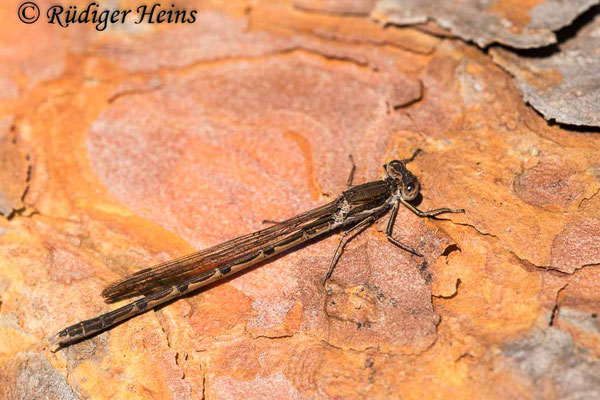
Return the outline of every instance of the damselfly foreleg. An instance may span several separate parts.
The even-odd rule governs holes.
[[[457,209],[443,208],[435,209],[427,211],[422,211],[417,208],[409,203],[405,200],[400,197],[400,200],[407,208],[420,217],[434,217],[441,214],[448,213],[463,213],[466,211],[463,209]]]
[[[415,150],[410,158],[399,160],[401,163],[406,164],[413,161],[417,155],[421,154],[422,152],[422,150],[418,148],[418,149]]]

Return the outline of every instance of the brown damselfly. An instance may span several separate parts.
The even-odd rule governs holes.
[[[354,161],[347,183],[348,189],[333,201],[256,232],[239,237],[189,255],[159,264],[151,268],[144,269],[110,284],[103,290],[102,295],[109,303],[136,296],[143,297],[126,305],[92,319],[83,321],[66,328],[49,339],[53,351],[108,329],[123,321],[241,270],[273,257],[315,238],[319,238],[336,231],[343,231],[337,247],[331,260],[325,281],[330,277],[349,235],[354,232],[360,232],[379,218],[391,211],[386,230],[389,241],[407,251],[420,256],[418,251],[394,238],[392,232],[400,203],[420,217],[433,217],[446,213],[463,213],[462,209],[441,208],[424,212],[409,203],[419,196],[420,184],[417,178],[406,168],[406,164],[414,159],[421,150],[416,150],[409,159],[394,160],[384,165],[385,179],[353,186],[352,181],[355,169]]]

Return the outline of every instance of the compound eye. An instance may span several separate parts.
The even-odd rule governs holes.
[[[402,190],[402,196],[405,200],[409,201],[414,200],[417,196],[419,192],[419,188],[418,184],[414,184],[412,183],[405,186]]]
[[[402,164],[398,161],[395,160],[390,163],[390,164],[392,168],[396,171],[402,170],[401,169]]]
[[[406,171],[403,164],[397,160],[393,160],[387,164],[385,168],[386,172],[389,176],[396,177],[401,177],[404,173]]]

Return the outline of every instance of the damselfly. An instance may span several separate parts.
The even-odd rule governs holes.
[[[390,242],[413,254],[421,256],[418,251],[394,238],[392,232],[400,203],[420,217],[433,217],[446,213],[464,213],[463,209],[441,208],[423,212],[410,203],[420,194],[420,181],[406,168],[406,164],[414,159],[421,151],[417,149],[409,159],[394,160],[384,165],[385,179],[353,186],[352,182],[355,169],[354,161],[347,183],[348,189],[333,201],[256,232],[236,238],[198,252],[139,271],[110,284],[103,290],[102,295],[108,303],[136,296],[143,297],[126,305],[92,319],[83,321],[64,329],[49,339],[53,352],[63,346],[76,342],[110,328],[123,321],[241,270],[247,268],[315,238],[320,238],[334,231],[343,231],[324,280],[329,279],[343,248],[351,233],[357,233],[390,211],[390,215],[385,233]]]

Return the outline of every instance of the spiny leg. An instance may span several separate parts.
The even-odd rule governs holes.
[[[410,158],[406,159],[399,160],[404,164],[406,164],[414,160],[416,156],[422,153],[422,150],[418,148],[418,149],[415,150]]]
[[[349,155],[349,157],[352,167],[351,165],[351,170],[347,180],[347,186],[349,189],[354,185],[352,184],[356,168],[353,157],[352,155]]]
[[[420,217],[434,217],[441,214],[448,213],[463,213],[466,211],[463,209],[458,209],[442,208],[426,211],[422,211],[412,205],[405,200],[400,197],[400,200],[404,206],[405,206],[414,213]]]
[[[406,251],[421,257],[423,257],[423,255],[413,248],[401,242],[393,237],[393,228],[398,211],[400,203],[396,202],[393,207],[389,218],[385,233],[387,237],[390,242]]]
[[[332,258],[325,278],[323,282],[324,285],[331,276],[343,249],[347,243],[351,238],[345,241],[344,240],[349,234],[353,232],[358,230],[360,232],[364,228],[372,223],[376,219],[371,216],[363,220],[353,227],[348,230],[343,232],[337,247]]]

